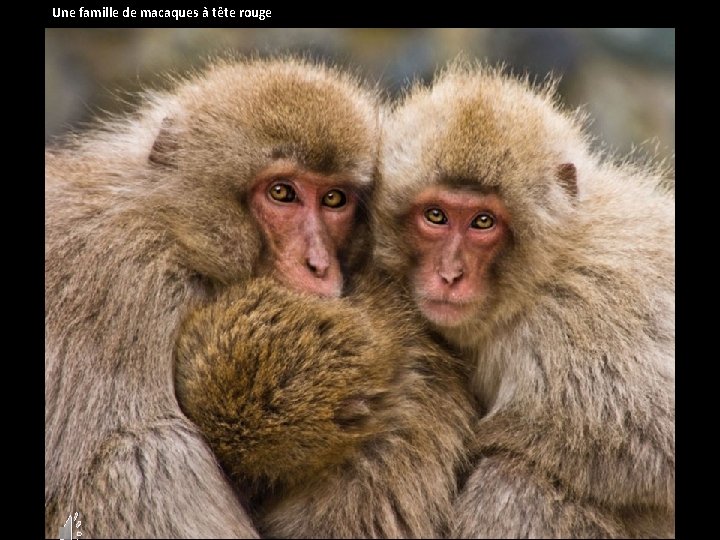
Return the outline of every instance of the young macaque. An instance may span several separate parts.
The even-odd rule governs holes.
[[[539,89],[499,71],[456,64],[441,74],[431,88],[418,86],[408,93],[384,125],[381,179],[374,216],[377,227],[376,254],[381,267],[401,282],[430,325],[463,356],[474,373],[472,388],[485,413],[476,425],[474,469],[456,503],[453,538],[661,537],[674,535],[675,488],[674,381],[674,197],[663,185],[664,170],[652,165],[611,162],[591,150],[578,116],[564,112],[557,103],[552,85]]]
[[[46,152],[45,337],[45,534],[53,538],[69,514],[80,513],[86,537],[108,537],[131,534],[140,537],[252,537],[258,535],[243,505],[198,429],[180,410],[175,395],[173,353],[181,322],[192,308],[228,288],[266,275],[291,289],[328,298],[340,296],[345,283],[344,275],[361,263],[368,250],[367,215],[363,206],[375,179],[378,142],[378,99],[355,79],[335,69],[289,58],[259,61],[218,61],[164,93],[150,93],[136,114],[107,123]]]

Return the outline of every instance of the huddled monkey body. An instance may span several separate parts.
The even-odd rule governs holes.
[[[328,299],[291,292],[265,279],[231,289],[192,313],[182,327],[177,352],[176,386],[180,405],[194,423],[200,427],[225,470],[249,498],[258,529],[263,536],[299,538],[403,538],[438,537],[447,533],[453,521],[453,503],[458,491],[458,476],[464,471],[474,409],[463,364],[429,340],[408,301],[376,280],[365,278],[348,298]]]
[[[367,219],[362,206],[375,176],[378,139],[378,103],[375,95],[354,78],[328,67],[291,59],[218,62],[178,84],[171,92],[150,94],[136,114],[100,125],[97,129],[46,151],[45,290],[46,306],[45,535],[54,536],[68,514],[81,512],[85,536],[136,535],[140,537],[252,537],[258,534],[196,426],[181,413],[174,392],[173,353],[181,322],[191,307],[256,276],[269,276],[293,289],[328,297],[338,296],[344,285],[343,273],[358,265],[368,248]]]
[[[116,121],[46,153],[46,535],[53,536],[68,514],[80,510],[86,536],[231,537],[274,536],[420,537],[449,533],[463,537],[662,536],[674,533],[674,201],[658,186],[662,172],[647,166],[610,163],[591,153],[579,120],[560,111],[549,88],[541,91],[494,71],[454,66],[429,89],[415,88],[378,131],[378,99],[354,79],[335,70],[295,60],[217,62],[167,93],[151,94],[136,115]],[[474,470],[453,506],[458,471],[468,458],[472,401],[462,384],[464,369],[423,335],[411,302],[471,366],[478,421],[473,433]],[[396,282],[367,277],[348,298],[337,299],[371,247],[367,210],[382,140],[380,192],[373,195],[377,261]]]
[[[664,173],[658,166],[613,162],[592,152],[580,117],[561,111],[551,85],[538,89],[496,70],[467,66],[459,62],[442,73],[431,88],[416,87],[402,100],[384,126],[380,183],[374,218],[377,225],[376,254],[381,265],[404,284],[421,312],[474,369],[473,390],[487,412],[476,427],[477,464],[456,504],[457,519],[452,534],[462,537],[662,537],[674,534],[674,197],[662,186]]]

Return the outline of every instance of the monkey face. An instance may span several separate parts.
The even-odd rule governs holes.
[[[410,282],[419,309],[432,322],[441,326],[455,326],[474,316],[489,294],[492,284],[490,268],[508,237],[509,214],[499,197],[493,194],[479,194],[460,189],[436,186],[422,191],[416,199],[408,216],[409,242],[413,247],[416,264],[411,271]]]
[[[347,242],[353,227],[357,200],[356,192],[351,184],[339,177],[314,173],[296,166],[290,161],[277,161],[261,173],[251,191],[250,204],[252,211],[260,226],[268,246],[270,273],[293,289],[323,296],[338,297],[342,290],[343,278],[339,256],[340,248]]]

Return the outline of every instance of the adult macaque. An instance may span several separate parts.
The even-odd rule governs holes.
[[[453,502],[458,493],[457,478],[465,466],[474,410],[467,389],[467,374],[460,363],[430,341],[409,305],[385,285],[364,283],[347,298],[324,299],[291,292],[265,279],[229,290],[191,314],[181,330],[177,349],[176,389],[182,409],[203,432],[227,472],[250,501],[258,528],[263,536],[309,538],[433,538],[446,534],[453,517]]]
[[[415,87],[397,108],[385,126],[377,223],[377,257],[384,268],[405,283],[420,311],[442,336],[459,350],[475,370],[473,388],[486,413],[476,428],[477,463],[456,505],[457,518],[451,534],[455,537],[545,537],[666,536],[674,534],[675,483],[674,402],[674,198],[661,184],[663,173],[658,167],[611,162],[592,152],[577,116],[563,112],[555,102],[552,85],[539,90],[498,71],[455,65],[442,74],[431,88]]]
[[[173,92],[152,94],[134,116],[109,123],[46,154],[46,329],[45,532],[53,538],[69,513],[80,512],[85,537],[246,537],[258,534],[198,430],[180,411],[174,392],[173,352],[181,322],[191,306],[257,276],[271,276],[293,289],[327,297],[339,296],[343,287],[343,270],[358,265],[367,249],[366,218],[362,207],[376,170],[378,108],[374,94],[336,70],[296,60],[217,62],[204,72],[178,84]]]

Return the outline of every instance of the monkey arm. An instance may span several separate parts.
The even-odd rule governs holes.
[[[67,516],[68,511],[79,510],[82,518],[82,532],[92,538],[110,538],[118,536],[137,536],[151,538],[175,537],[194,538],[221,537],[254,538],[258,536],[250,524],[248,516],[242,511],[230,486],[225,480],[215,460],[203,441],[197,429],[184,419],[175,418],[121,432],[109,437],[95,453],[80,479],[70,492],[62,491],[51,497],[46,511],[51,517],[46,523],[46,536],[53,538]]]
[[[496,348],[489,348],[477,363],[484,368],[500,361],[506,366],[497,399],[486,416],[479,420],[476,432],[480,461],[457,504],[457,536],[523,536],[550,537],[583,536],[672,536],[674,532],[674,490],[675,476],[673,363],[667,352],[673,349],[655,336],[644,338],[645,333],[630,327],[632,318],[625,316],[614,325],[609,314],[601,318],[582,317],[583,312],[595,313],[581,304],[579,297],[570,297],[564,315],[575,317],[571,325],[549,307],[526,312],[524,322]],[[613,533],[613,523],[620,523],[622,528]],[[522,529],[536,523],[523,533],[509,532]],[[496,493],[506,494],[501,503]]]
[[[190,316],[178,341],[176,391],[183,411],[199,426],[225,468],[240,483],[274,488],[259,511],[258,525],[266,535],[282,537],[350,537],[437,536],[447,525],[465,442],[470,436],[471,405],[455,361],[408,328],[403,320],[352,305],[349,301],[322,299],[294,294],[267,281],[258,281],[245,288],[232,290]]]
[[[656,351],[656,357],[634,360],[634,351],[607,348],[601,353],[578,350],[578,340],[566,341],[562,335],[547,339],[548,343],[576,345],[551,350],[539,341],[525,344],[529,353],[517,352],[514,360],[526,379],[515,384],[515,403],[499,408],[478,423],[478,442],[484,450],[503,450],[525,457],[549,476],[563,483],[577,496],[608,506],[621,507],[641,504],[649,507],[674,508],[675,457],[674,432],[674,404],[672,375],[657,367],[662,354]],[[551,329],[547,324],[543,331],[546,339],[550,331],[561,331],[562,327]],[[620,341],[605,339],[606,344]],[[655,353],[648,345],[649,356]]]
[[[450,538],[609,538],[626,536],[625,532],[609,513],[598,507],[570,498],[562,487],[555,485],[551,479],[529,465],[523,457],[501,452],[481,457],[455,504],[455,519]]]
[[[47,250],[46,329],[45,492],[45,537],[54,537],[69,513],[80,512],[84,535],[94,538],[125,536],[146,537],[258,537],[250,520],[197,428],[179,413],[171,384],[172,336],[180,320],[170,306],[172,297],[183,298],[183,288],[159,284],[152,267],[136,265],[132,257],[121,251],[108,253],[103,242],[75,250],[73,244],[85,245],[85,240],[64,232],[77,230],[67,225],[49,229],[56,235],[66,234],[70,240]],[[63,255],[69,258],[68,249],[77,257],[64,265],[58,262]],[[118,238],[105,230],[102,238],[110,244]],[[125,287],[130,281],[134,283],[151,284],[146,287]],[[84,323],[64,324],[64,317]]]
[[[503,449],[524,455],[548,474],[567,485],[571,491],[583,498],[589,498],[610,506],[622,506],[639,502],[645,505],[674,508],[674,439],[672,433],[662,432],[652,425],[630,426],[624,431],[609,430],[604,436],[599,433],[590,433],[594,426],[579,424],[576,419],[563,418],[559,415],[552,417],[533,417],[528,413],[521,419],[513,414],[501,414],[480,424],[478,432],[481,447],[491,451]]]
[[[633,426],[625,435],[589,433],[590,428],[562,419],[560,412],[552,418],[544,418],[525,411],[525,416],[500,413],[481,420],[477,432],[477,448],[481,457],[456,503],[453,536],[461,538],[544,537],[674,537],[674,456],[668,441],[658,441],[655,434],[636,432]]]

